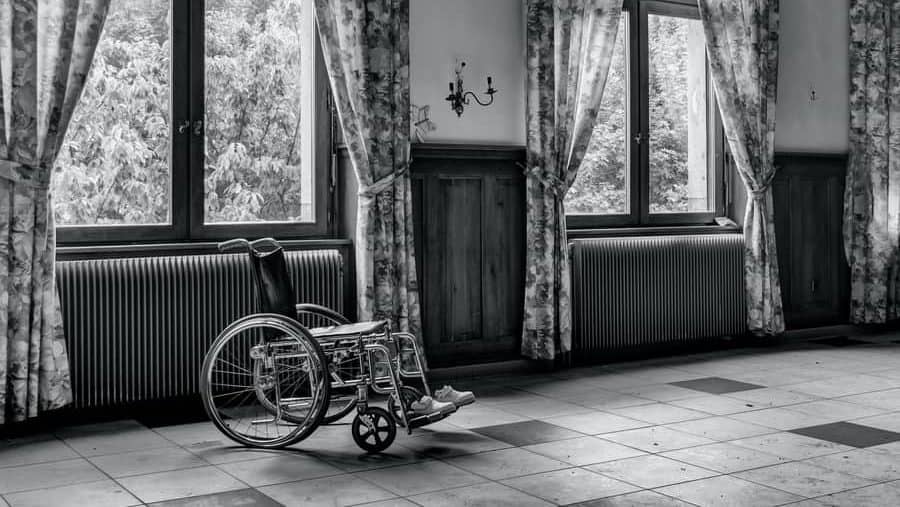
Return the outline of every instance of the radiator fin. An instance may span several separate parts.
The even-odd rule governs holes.
[[[183,256],[65,261],[58,263],[58,285],[68,346],[75,408],[100,407],[197,394],[200,367],[207,349],[219,332],[233,320],[256,311],[257,303],[246,255],[197,255]],[[340,252],[335,250],[286,252],[287,263],[298,301],[320,304],[344,313],[344,267]],[[308,318],[300,320],[307,325],[324,324]]]
[[[746,329],[746,314],[743,271],[744,242],[741,235],[714,235],[610,238],[573,241],[572,246],[573,309],[573,349],[575,353],[617,350],[650,345],[683,343],[704,338],[743,334]]]

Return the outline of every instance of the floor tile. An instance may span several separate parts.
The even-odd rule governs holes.
[[[114,478],[173,470],[197,467],[208,464],[198,456],[179,447],[165,447],[167,448],[152,449],[94,457],[88,459],[101,470]]]
[[[900,485],[894,485],[897,483],[884,483],[816,498],[816,500],[827,506],[852,507],[883,507],[900,505]]]
[[[502,410],[515,414],[534,419],[541,419],[563,415],[576,414],[592,411],[584,406],[552,399],[548,398],[544,398],[539,401],[524,401],[504,404],[499,407]]]
[[[660,402],[666,402],[696,397],[704,393],[695,390],[666,383],[660,383],[619,389],[620,392],[638,397]]]
[[[711,394],[723,394],[764,388],[768,386],[747,383],[720,377],[709,377],[670,383],[671,385],[703,392]]]
[[[719,476],[692,482],[683,483],[658,489],[659,492],[669,496],[675,497],[702,507],[744,506],[763,507],[780,505],[793,501],[803,500],[802,497],[730,476]]]
[[[572,403],[582,405],[597,410],[606,410],[625,407],[652,403],[653,400],[617,392],[597,390],[587,393],[583,393],[576,396],[559,398]]]
[[[719,395],[705,395],[703,396],[668,402],[672,405],[711,414],[720,415],[726,415],[759,409],[753,403]]]
[[[502,481],[506,485],[556,504],[569,504],[602,498],[616,496],[634,491],[640,488],[581,468],[572,468],[563,470],[528,476]]]
[[[639,450],[596,437],[587,436],[583,437],[533,445],[523,448],[576,466],[581,466],[642,455],[645,453]]]
[[[850,450],[851,447],[815,438],[788,432],[781,432],[731,441],[732,444],[754,449],[785,458],[796,460],[800,460],[822,455]]]
[[[745,470],[782,463],[786,459],[781,457],[753,449],[735,445],[726,442],[694,447],[662,453],[662,456],[723,473],[732,473]]]
[[[187,497],[204,495],[247,488],[245,484],[222,471],[210,466],[197,468],[157,473],[123,478],[117,481],[144,502],[149,503]]]
[[[871,485],[873,481],[847,474],[801,462],[790,462],[768,467],[754,469],[734,474],[737,477],[805,497],[815,497]]]
[[[900,433],[900,412],[893,412],[885,414],[853,420],[853,423]]]
[[[205,442],[222,440],[226,437],[214,426],[212,422],[201,422],[186,424],[165,426],[153,428],[153,431],[176,444],[184,446]]]
[[[298,455],[283,455],[281,456],[256,460],[244,461],[220,465],[219,468],[247,484],[254,487],[343,474],[342,470],[314,457]]]
[[[400,444],[418,453],[424,454],[432,457],[443,458],[508,448],[512,445],[468,430],[459,429],[451,431],[439,431],[419,430],[413,433],[413,438],[400,440]]]
[[[818,400],[819,398],[811,395],[794,392],[778,388],[765,388],[729,393],[725,396],[749,402],[753,404],[758,408],[769,408],[787,406],[805,402]]]
[[[338,476],[287,483],[259,488],[261,492],[288,507],[325,506],[332,506],[341,507],[379,501],[394,498],[396,495],[367,481],[352,475]]]
[[[602,438],[648,452],[655,453],[713,443],[714,441],[706,438],[677,431],[661,426],[656,426],[602,435]]]
[[[641,491],[633,493],[573,504],[571,504],[567,507],[692,507],[692,505],[677,499],[652,491]]]
[[[862,448],[886,444],[900,440],[900,433],[893,432],[877,428],[846,422],[834,423],[791,430],[793,433],[848,446]]]
[[[82,456],[88,457],[120,453],[138,450],[167,447],[171,446],[171,442],[153,431],[134,421],[126,420],[106,423],[69,427],[58,431],[57,435]]]
[[[861,374],[831,377],[824,379],[785,386],[784,389],[827,398],[840,397],[887,389],[892,381],[879,377]]]
[[[814,465],[876,481],[889,481],[900,480],[900,455],[893,454],[876,448],[877,449],[859,449],[827,455],[809,459],[804,462]]]
[[[280,455],[284,451],[268,449],[260,449],[240,446],[227,440],[219,440],[215,441],[199,442],[183,447],[188,451],[193,453],[208,463],[216,465],[221,464],[276,456]]]
[[[830,419],[836,422],[873,416],[883,414],[884,410],[874,408],[835,399],[829,399],[814,401],[791,405],[790,410]]]
[[[78,458],[78,454],[62,441],[51,435],[41,435],[43,436],[0,440],[0,468],[6,467],[26,465]]]
[[[5,468],[0,468],[0,494],[44,488],[50,488],[80,483],[99,481],[108,478],[88,461],[80,458],[68,460]]]
[[[520,448],[511,448],[448,459],[447,463],[492,480],[505,479],[572,467],[568,463]]]
[[[472,431],[500,441],[506,442],[518,446],[522,446],[584,436],[582,433],[541,421],[534,420],[530,421],[474,428]]]
[[[679,431],[720,441],[732,440],[776,432],[775,429],[745,422],[722,416],[665,425],[665,427]]]
[[[789,408],[773,408],[739,413],[731,415],[730,417],[743,421],[784,431],[798,428],[833,422],[830,418],[811,415],[789,410]]]
[[[869,343],[865,341],[851,338],[847,336],[832,336],[834,337],[823,338],[810,341],[813,343],[835,347],[843,347],[865,345]]]
[[[605,412],[593,412],[593,413],[570,415],[545,419],[546,422],[586,434],[600,434],[621,431],[649,426],[651,423]]]
[[[878,391],[844,397],[840,400],[852,403],[891,411],[900,411],[900,389],[887,389]]]
[[[59,507],[82,507],[86,506],[95,507],[122,507],[140,504],[140,501],[115,482],[109,479],[100,481],[7,494],[6,497],[11,507],[44,507],[48,506]]]
[[[400,496],[408,496],[451,488],[471,485],[487,481],[483,478],[462,469],[439,461],[426,462],[374,470],[357,473],[358,476]]]
[[[520,422],[530,420],[527,417],[512,413],[496,408],[484,406],[480,406],[476,403],[454,413],[448,420],[454,425],[463,428],[469,429],[493,425],[506,424]]]
[[[420,507],[418,504],[406,499],[397,497],[391,499],[374,502],[371,502],[363,504],[357,504],[361,507]]]
[[[646,455],[637,457],[602,463],[586,467],[590,470],[644,488],[649,489],[720,475],[716,472],[656,455]]]
[[[611,413],[654,424],[665,424],[709,417],[711,414],[679,407],[665,403],[657,403],[653,404],[633,406],[610,410]]]
[[[471,507],[486,506],[509,507],[541,507],[554,505],[545,501],[499,483],[485,483],[476,485],[414,496],[410,499],[423,507]]]
[[[282,504],[254,489],[245,489],[219,493],[172,500],[154,503],[149,507],[281,507]]]

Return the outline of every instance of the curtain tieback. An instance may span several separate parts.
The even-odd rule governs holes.
[[[0,178],[8,181],[12,183],[27,186],[36,189],[44,190],[49,189],[49,181],[42,180],[49,180],[49,172],[42,171],[40,167],[31,166],[14,161],[8,160],[0,160]]]
[[[405,163],[393,172],[381,178],[370,185],[366,186],[360,186],[358,193],[359,198],[371,199],[386,190],[392,187],[393,183],[399,178],[405,175],[409,171],[410,163]]]
[[[763,201],[767,193],[771,189],[776,173],[773,169],[761,184],[755,188],[751,188],[749,191],[754,200],[759,201]]]
[[[517,162],[518,166],[524,169],[523,173],[527,176],[531,176],[539,182],[545,190],[559,199],[563,199],[568,191],[567,185],[562,179],[538,166],[534,166],[529,168]]]

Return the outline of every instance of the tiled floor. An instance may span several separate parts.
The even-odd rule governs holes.
[[[388,455],[362,456],[352,441],[347,423],[319,428],[312,437],[285,452],[235,448],[208,423],[149,428],[133,420],[62,429],[54,433],[0,442],[0,507],[73,505],[98,507],[135,505],[188,506],[364,505],[373,506],[532,506],[564,504],[599,506],[760,506],[793,504],[799,506],[847,505],[856,507],[900,505],[900,347],[896,334],[798,343],[763,349],[744,349],[561,371],[556,373],[459,380],[456,387],[475,390],[480,402],[464,408],[445,421],[399,437]]]

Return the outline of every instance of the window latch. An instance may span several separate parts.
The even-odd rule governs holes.
[[[633,138],[634,142],[639,145],[642,143],[643,139],[643,134],[639,132],[640,133],[636,133]]]
[[[193,134],[196,136],[201,136],[203,133],[203,121],[201,120],[197,120],[193,122]]]
[[[177,133],[182,134],[186,132],[190,126],[190,122],[188,120],[184,120],[179,124],[177,128]]]

